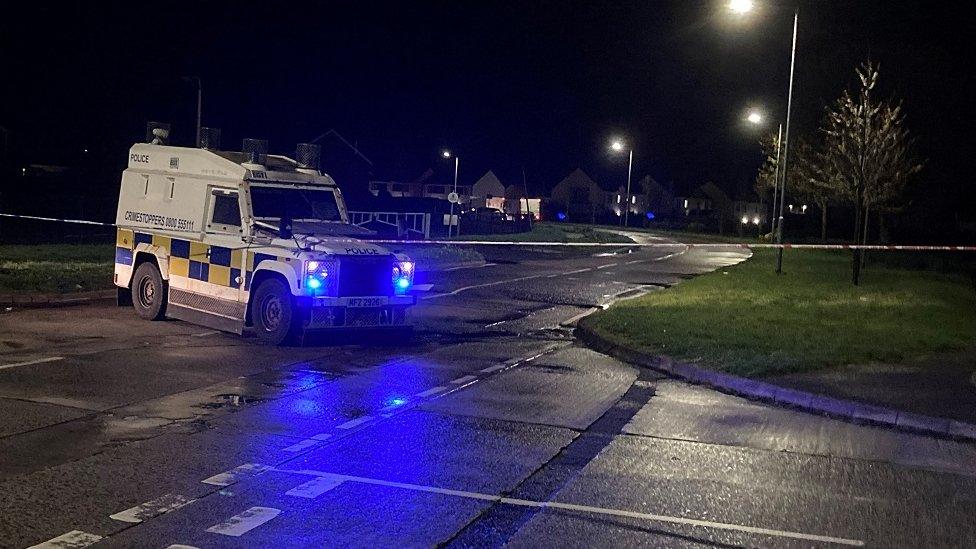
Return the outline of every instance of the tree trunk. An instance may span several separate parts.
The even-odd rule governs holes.
[[[868,241],[869,224],[870,216],[870,206],[865,206],[863,228],[861,239],[861,245],[867,245]],[[866,269],[867,251],[862,251],[861,256],[861,269]]]
[[[859,285],[861,261],[861,251],[858,249],[854,249],[852,257],[852,282],[855,287]],[[862,223],[862,207],[859,199],[855,204],[856,213],[854,225],[855,229],[853,241],[855,245],[859,243]]]
[[[827,204],[825,200],[820,204],[821,210],[821,242],[825,244],[827,243]]]

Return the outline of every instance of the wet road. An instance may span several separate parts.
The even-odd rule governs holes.
[[[180,322],[142,323],[130,310],[101,305],[0,314],[0,546],[211,547],[432,546],[760,546],[976,546],[976,449],[973,445],[860,426],[758,404],[666,379],[577,346],[567,324],[597,306],[740,261],[742,253],[663,250],[596,256],[592,253],[492,248],[488,266],[425,275],[432,288],[412,311],[418,332],[411,345],[379,347],[355,343],[280,349]]]

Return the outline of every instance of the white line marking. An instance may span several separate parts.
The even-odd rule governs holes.
[[[444,269],[443,272],[450,272],[460,270],[480,268],[488,267],[498,265],[495,263],[485,263],[481,265],[467,266],[461,266]]]
[[[443,386],[439,386],[422,392],[415,395],[416,397],[425,398],[441,392],[447,389]]]
[[[457,384],[459,385],[468,383],[477,379],[477,376],[467,375],[450,381],[451,384]]]
[[[507,283],[536,279],[544,277],[551,277],[575,274],[592,270],[588,268],[581,269],[560,273],[553,275],[532,275],[508,279],[500,280],[492,282],[462,287],[449,292],[429,295],[421,297],[422,300],[433,299],[461,293],[469,290],[494,286]]]
[[[320,433],[311,437],[311,439],[322,441],[326,440],[332,437],[332,434],[328,433]]]
[[[350,429],[368,422],[373,421],[374,417],[366,415],[346,422],[337,426],[336,428],[341,429]]]
[[[286,492],[286,495],[311,499],[316,498],[322,494],[342,484],[343,480],[327,477],[317,477],[312,480],[299,485],[292,489]]]
[[[498,364],[500,365],[491,366],[480,370],[481,373],[492,373],[503,369],[507,367],[509,365],[505,364]]]
[[[191,503],[196,500],[178,494],[167,494],[158,498],[112,515],[108,518],[129,523],[139,523],[152,518],[183,507]]]
[[[310,439],[306,439],[287,447],[283,449],[283,451],[290,452],[299,452],[308,448],[316,446],[322,443],[320,440]]]
[[[5,369],[44,363],[62,360],[65,358],[63,357],[48,357],[45,358],[22,362],[3,365],[0,365],[0,371]]]
[[[44,542],[30,547],[27,549],[56,549],[79,548],[87,547],[101,540],[101,536],[77,530],[73,530]]]
[[[559,509],[620,517],[639,519],[698,527],[742,532],[769,536],[854,546],[865,546],[864,542],[860,540],[764,528],[655,514],[548,501],[543,502],[517,499],[481,493],[447,489],[421,485],[388,481],[363,477],[349,476],[311,470],[289,470],[277,469],[278,472],[309,475],[328,478],[332,480],[339,480],[432,493],[539,508]]]
[[[207,529],[208,532],[230,536],[238,537],[259,526],[273,519],[281,513],[279,509],[264,507],[251,507],[243,512]]]
[[[640,263],[644,261],[645,260],[630,260],[632,261],[627,261],[626,264],[629,265]]]
[[[211,330],[213,331],[201,332],[203,333],[192,334],[192,337],[204,337],[212,335],[218,334],[221,332],[217,330]]]
[[[596,269],[598,270],[617,266],[620,264],[618,263],[610,263],[612,264],[608,264],[597,266]]]
[[[217,486],[228,486],[237,482],[243,478],[256,475],[269,469],[270,466],[252,463],[248,463],[239,466],[229,471],[217,474],[200,482]]]
[[[594,307],[587,310],[577,314],[570,318],[561,322],[560,325],[563,326],[568,326],[573,324],[577,322],[581,319],[597,311],[602,309],[598,307]]]
[[[173,545],[169,545],[166,549],[200,549],[197,547],[188,545],[180,544],[171,544]]]

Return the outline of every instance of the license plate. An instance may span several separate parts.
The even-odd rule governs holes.
[[[350,298],[347,303],[347,307],[355,307],[359,308],[366,307],[379,307],[384,305],[384,298]]]

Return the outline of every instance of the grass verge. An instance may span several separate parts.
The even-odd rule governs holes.
[[[386,245],[390,250],[406,253],[416,264],[419,271],[435,271],[463,265],[484,262],[483,255],[472,249],[458,246],[430,245]]]
[[[591,225],[587,225],[564,223],[551,223],[541,222],[533,225],[532,230],[524,233],[479,235],[471,235],[463,234],[458,237],[459,240],[512,241],[519,242],[550,242],[557,243],[576,242],[599,243],[633,243],[633,241],[621,235],[600,230]]]
[[[114,287],[112,280],[114,256],[114,247],[110,244],[52,244],[48,245],[0,245],[0,292],[31,293],[64,293],[110,289]]]
[[[45,244],[41,245],[0,245],[0,293],[67,293],[113,289],[114,247],[110,244],[71,245],[67,244]],[[475,250],[454,246],[433,246],[420,245],[400,247],[417,263],[421,271],[438,270],[466,264],[484,261],[483,256]]]
[[[976,349],[976,291],[967,277],[878,266],[867,269],[861,287],[850,285],[850,255],[843,252],[803,250],[786,251],[783,276],[774,274],[775,250],[757,250],[753,258],[737,266],[710,273],[665,290],[620,303],[585,320],[588,327],[617,344],[698,363],[699,365],[740,375],[753,376],[813,370],[836,365],[881,361],[894,362],[934,352]]]

